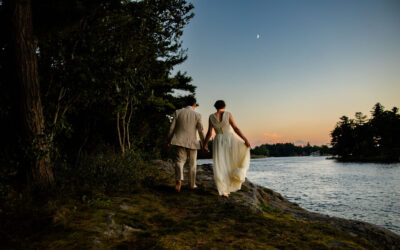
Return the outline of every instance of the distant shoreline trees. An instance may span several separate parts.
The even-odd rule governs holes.
[[[331,149],[327,145],[317,146],[316,145],[312,146],[308,143],[304,146],[297,146],[292,143],[278,143],[276,144],[265,144],[257,146],[250,151],[252,158],[273,157],[301,156],[308,156],[313,155],[317,156],[326,155],[332,155]],[[212,159],[212,140],[208,144],[210,152],[206,152],[200,151],[198,153],[198,159]]]
[[[317,145],[311,146],[308,142],[307,145],[301,146],[294,145],[293,143],[277,143],[275,144],[263,144],[255,147],[250,151],[252,158],[273,157],[277,157],[300,156],[308,156],[312,155],[317,156],[328,155],[332,155],[332,149],[326,145],[318,146]],[[198,154],[198,159],[212,159],[212,140],[207,144],[211,152],[207,152],[199,151]]]
[[[277,143],[275,144],[265,144],[258,146],[251,150],[251,154],[254,156],[278,157],[293,156],[299,156],[322,155],[331,155],[331,150],[328,146],[324,145],[320,146],[315,146],[317,145],[312,146],[308,143],[304,146],[297,146],[292,143]]]
[[[337,159],[343,161],[355,161],[378,162],[391,162],[400,161],[400,114],[398,114],[398,108],[394,107],[390,110],[385,110],[381,103],[376,103],[371,112],[372,117],[369,119],[360,112],[355,112],[355,118],[351,119],[346,116],[342,116],[334,129],[331,133],[331,138],[332,150]]]

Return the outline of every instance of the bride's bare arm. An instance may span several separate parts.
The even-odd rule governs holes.
[[[208,129],[203,145],[203,149],[207,151],[209,151],[208,148],[208,143],[212,135],[213,126],[212,125],[211,120],[209,120],[209,124]]]
[[[229,122],[236,134],[243,139],[247,147],[250,147],[250,144],[246,137],[244,135],[241,131],[237,126],[235,123],[231,114],[229,114]]]

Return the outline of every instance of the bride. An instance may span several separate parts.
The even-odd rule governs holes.
[[[250,159],[250,143],[237,126],[233,120],[232,116],[229,112],[225,111],[225,102],[222,100],[218,100],[214,105],[217,111],[209,116],[209,127],[203,146],[204,150],[209,151],[208,144],[212,134],[212,130],[214,129],[216,133],[213,143],[212,151],[214,167],[214,178],[219,194],[228,197],[230,192],[236,191],[240,189],[243,182],[245,181],[246,173],[249,167]],[[232,132],[232,127],[237,135],[243,139],[243,141],[236,137]]]

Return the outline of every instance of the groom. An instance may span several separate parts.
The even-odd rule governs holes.
[[[200,114],[194,111],[196,107],[196,99],[190,96],[187,100],[187,107],[175,111],[172,123],[170,127],[168,138],[169,138],[169,142],[168,146],[173,145],[176,147],[175,170],[176,182],[175,190],[179,192],[181,188],[183,178],[183,167],[188,157],[189,159],[189,183],[191,190],[197,187],[195,183],[196,179],[196,169],[197,149],[200,149],[200,144],[197,138],[196,131],[198,132],[202,143],[204,142],[203,128]]]

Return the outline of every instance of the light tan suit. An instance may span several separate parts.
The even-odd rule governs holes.
[[[202,143],[204,141],[204,137],[203,128],[201,121],[201,115],[193,110],[189,105],[188,107],[180,109],[175,111],[169,133],[170,143],[177,147],[177,154],[175,167],[176,179],[179,180],[183,180],[183,167],[189,155],[189,161],[190,173],[189,184],[192,188],[195,186],[196,172],[197,149],[201,147],[200,143],[197,139],[197,131],[199,134]]]

